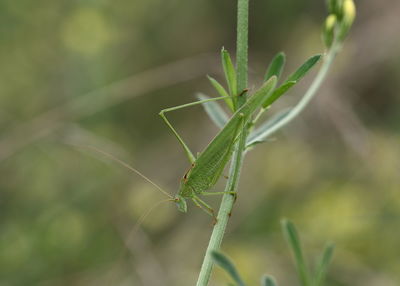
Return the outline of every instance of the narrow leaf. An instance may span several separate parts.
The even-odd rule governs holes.
[[[277,282],[276,281],[272,276],[268,275],[264,275],[261,280],[261,285],[264,286],[278,286]]]
[[[302,65],[291,75],[288,77],[287,81],[293,81],[297,82],[298,81],[306,75],[310,69],[318,63],[322,56],[323,55],[319,54],[314,56],[313,56],[310,58]]]
[[[273,93],[269,96],[263,104],[262,106],[264,109],[270,106],[280,97],[287,92],[290,88],[296,84],[296,81],[286,81],[286,82],[279,87],[280,88],[275,89]]]
[[[325,247],[320,261],[317,268],[316,273],[315,279],[314,286],[322,286],[325,279],[328,267],[329,266],[332,259],[335,246],[331,243],[330,243],[325,246]]]
[[[289,108],[282,111],[281,111],[262,124],[249,135],[246,144],[246,148],[248,148],[256,144],[264,142],[267,138],[269,134],[269,129],[276,124],[281,120],[286,117],[286,116],[292,109],[293,108]]]
[[[270,106],[274,102],[281,96],[284,94],[292,87],[301,79],[305,76],[312,67],[321,59],[322,55],[315,55],[307,60],[304,64],[297,69],[285,82],[270,95],[262,105],[264,109]]]
[[[234,111],[233,106],[232,98],[227,97],[229,96],[229,95],[227,91],[225,89],[218,81],[213,78],[209,76],[207,76],[207,77],[220,96],[225,96],[228,98],[224,99],[229,108],[233,111]]]
[[[223,68],[228,87],[229,87],[229,95],[234,96],[238,95],[237,90],[237,80],[236,71],[232,62],[229,54],[228,51],[223,48],[222,48],[221,52],[221,56]],[[234,106],[236,106],[236,102],[237,100],[235,96],[233,99]]]
[[[309,272],[303,256],[299,238],[297,231],[293,223],[287,220],[283,220],[282,225],[283,231],[287,241],[293,253],[295,260],[297,268],[300,281],[302,286],[310,286]]]
[[[215,101],[210,101],[202,104],[206,112],[209,117],[218,128],[222,129],[229,119],[228,116],[218,103]],[[200,93],[196,95],[199,100],[206,100],[211,98],[201,93]]]
[[[264,77],[264,81],[266,81],[271,77],[275,75],[279,79],[280,76],[283,70],[285,64],[286,58],[285,54],[282,52],[280,52],[274,57],[269,66]]]
[[[218,265],[222,268],[228,273],[238,286],[245,286],[244,282],[243,281],[240,277],[235,267],[229,258],[220,252],[214,251],[211,254],[213,259],[217,265]]]

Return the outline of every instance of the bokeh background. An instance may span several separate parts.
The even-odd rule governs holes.
[[[204,75],[209,74],[222,81],[219,53],[222,45],[235,54],[236,1],[90,0],[77,1],[65,0],[0,0],[0,285],[128,285],[165,286],[194,285],[212,227],[210,218],[191,204],[187,214],[179,213],[173,204],[160,204],[147,218],[136,232],[131,231],[139,217],[164,197],[145,181],[101,155],[76,145],[96,146],[128,161],[170,192],[175,193],[182,175],[189,165],[180,147],[157,114],[161,109],[192,101],[196,92],[216,95]],[[306,253],[312,265],[327,241],[335,241],[337,249],[326,285],[400,286],[400,98],[398,92],[400,88],[400,1],[357,0],[358,17],[347,41],[319,95],[298,119],[248,154],[240,183],[239,195],[223,245],[223,251],[233,258],[248,284],[256,286],[263,272],[275,275],[281,285],[298,285],[291,256],[281,233],[279,221],[284,217],[292,219],[299,228]],[[285,76],[310,56],[323,51],[320,35],[320,27],[326,15],[324,0],[253,0],[250,6],[250,89],[260,84],[267,65],[276,52],[285,51],[288,59]],[[201,151],[217,131],[200,106],[170,114],[171,119],[194,151]],[[296,103],[312,79],[312,74],[275,105],[271,113]],[[230,279],[218,268],[210,285],[226,285]],[[219,198],[206,198],[217,209]],[[216,188],[223,188],[224,178]]]

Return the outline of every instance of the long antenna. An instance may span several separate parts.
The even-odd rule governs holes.
[[[154,186],[154,187],[167,196],[171,199],[175,199],[172,195],[165,191],[159,186],[139,171],[127,163],[111,154],[96,147],[88,145],[80,145],[72,144],[78,147],[90,149],[95,151],[101,154],[118,163],[128,169],[148,182]]]
[[[127,239],[126,243],[130,244],[129,243],[131,240],[133,236],[137,231],[147,217],[151,214],[153,210],[161,204],[166,203],[164,202],[174,201],[173,197],[172,199],[163,200],[156,203],[146,212],[139,217],[139,218],[132,229],[132,230],[127,237]]]

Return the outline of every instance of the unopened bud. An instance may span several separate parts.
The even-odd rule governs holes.
[[[345,0],[343,3],[343,14],[344,18],[345,18],[352,21],[350,22],[353,22],[356,14],[356,8],[353,0]]]
[[[339,39],[342,40],[346,37],[354,21],[356,14],[356,8],[354,3],[353,0],[344,0],[342,10],[342,19],[340,24]]]
[[[330,14],[334,14],[340,19],[342,15],[342,12],[343,0],[327,0],[328,9]]]
[[[337,22],[337,18],[336,15],[332,14],[326,18],[323,29],[322,34],[323,41],[325,45],[328,49],[330,48],[332,44],[334,39],[335,27]]]

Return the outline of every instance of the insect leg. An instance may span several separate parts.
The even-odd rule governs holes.
[[[167,118],[166,119],[165,113],[176,110],[181,109],[192,106],[205,103],[207,102],[219,100],[227,98],[226,96],[222,97],[217,97],[198,101],[173,107],[161,110],[159,114],[167,125],[171,130],[182,146],[188,158],[191,163],[194,163],[196,159],[195,157],[186,144],[182,138],[174,128]]]
[[[235,195],[236,197],[236,192],[202,192],[201,195],[209,196],[214,195],[219,195],[228,194]]]
[[[200,200],[197,198],[193,197],[192,200],[195,205],[204,211],[208,214],[215,218],[214,210],[209,206],[201,200]]]
[[[234,200],[236,203],[237,197],[237,192],[202,192],[201,194],[206,196],[217,195],[230,194],[234,196]]]

